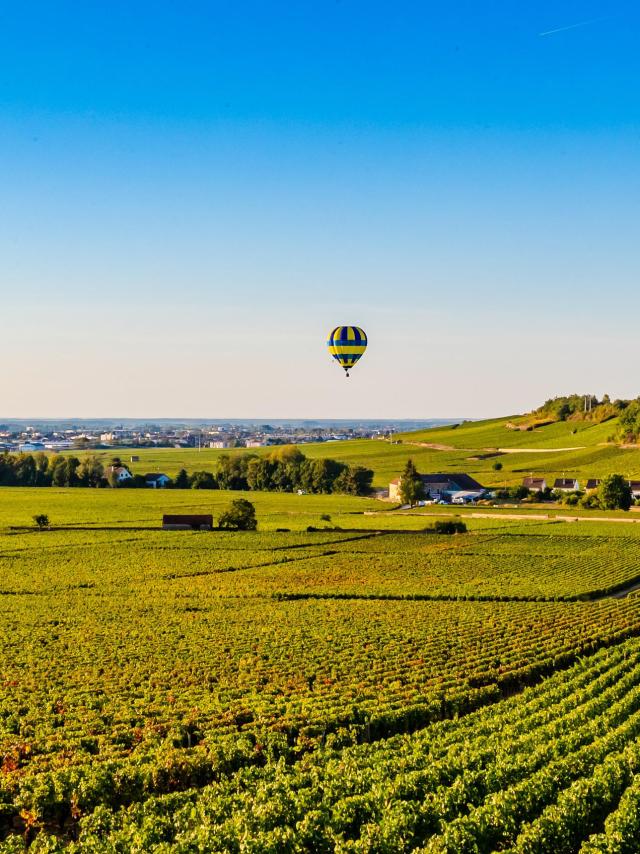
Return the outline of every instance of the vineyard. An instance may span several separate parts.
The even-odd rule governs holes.
[[[84,526],[41,532],[5,529],[0,535],[0,852],[373,851],[633,851],[640,797],[640,597],[613,598],[607,592],[634,586],[640,576],[640,538],[635,525],[588,522],[576,524],[482,520],[464,536],[368,531],[358,515],[358,530],[227,533],[164,532],[151,527],[155,496],[137,519],[111,492],[73,490],[88,497]],[[312,497],[301,511],[297,496],[264,496],[276,518],[318,522],[326,497]],[[20,524],[21,500],[1,510],[9,524]],[[110,499],[110,523],[102,528],[94,515]],[[338,498],[347,514],[359,499]],[[60,513],[74,497],[59,491]]]

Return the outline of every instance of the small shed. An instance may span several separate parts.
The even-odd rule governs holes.
[[[172,481],[165,473],[147,473],[145,476],[145,483],[147,487],[154,488],[164,488]]]
[[[213,526],[213,516],[209,514],[163,514],[162,526],[163,530],[211,530]]]

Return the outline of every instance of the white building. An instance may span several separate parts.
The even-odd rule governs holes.
[[[106,476],[113,474],[117,483],[121,484],[129,480],[133,477],[131,473],[128,469],[123,466],[109,466],[106,470]]]

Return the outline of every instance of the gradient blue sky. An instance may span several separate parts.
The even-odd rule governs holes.
[[[639,395],[640,231],[640,7],[630,2],[271,2],[49,2],[0,3],[0,416],[414,417],[503,414],[530,408],[551,394],[584,390],[621,396]],[[370,348],[348,382],[324,350],[327,331],[341,323],[358,323],[369,333]]]

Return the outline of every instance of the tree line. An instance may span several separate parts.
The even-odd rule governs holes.
[[[174,488],[216,489],[290,492],[298,490],[317,494],[342,493],[362,496],[370,493],[373,479],[373,471],[362,466],[350,465],[331,459],[308,459],[296,446],[280,446],[266,456],[258,456],[253,454],[223,455],[218,459],[216,472],[196,471],[189,475],[183,468],[174,479]]]
[[[308,459],[296,446],[280,446],[264,457],[251,454],[223,455],[218,459],[215,471],[196,471],[189,473],[182,468],[169,487],[180,489],[213,489],[291,492],[298,490],[311,493],[343,493],[355,495],[367,495],[371,490],[373,471],[361,466],[348,465],[332,459]],[[114,469],[129,467],[116,456],[106,467],[98,455],[88,455],[80,459],[74,456],[50,455],[41,452],[14,455],[7,452],[0,454],[0,486],[28,486],[146,488],[145,475],[136,474],[120,483]]]

